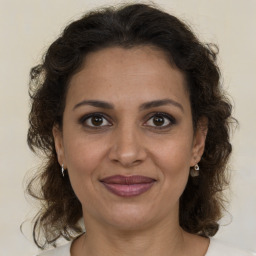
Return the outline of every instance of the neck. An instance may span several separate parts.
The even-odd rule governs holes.
[[[149,228],[126,231],[118,230],[112,227],[102,228],[102,226],[96,225],[90,221],[90,225],[86,225],[87,229],[87,233],[78,239],[76,246],[73,246],[72,256],[83,256],[87,255],[94,256],[113,256],[120,255],[124,256],[133,255],[138,255],[142,256],[147,255],[153,256],[166,255],[185,255],[185,233],[179,226],[165,220],[158,224]]]

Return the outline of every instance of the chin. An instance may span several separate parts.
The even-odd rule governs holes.
[[[118,230],[129,231],[133,231],[146,228],[149,225],[154,221],[154,218],[152,210],[148,211],[143,207],[129,206],[125,206],[127,207],[121,207],[121,210],[118,206],[117,209],[110,212],[109,213],[106,220],[109,224]]]

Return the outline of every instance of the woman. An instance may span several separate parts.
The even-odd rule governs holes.
[[[28,144],[33,151],[40,150],[46,154],[46,162],[38,176],[33,179],[28,187],[28,192],[43,202],[34,226],[34,240],[39,247],[43,248],[47,245],[55,245],[58,238],[63,237],[71,241],[66,245],[42,254],[45,255],[79,256],[84,255],[187,255],[193,256],[232,255],[251,255],[221,244],[212,238],[218,230],[218,220],[222,217],[223,203],[222,191],[228,183],[226,176],[226,166],[231,150],[229,135],[232,108],[220,87],[219,70],[216,64],[216,48],[201,43],[186,25],[173,16],[147,5],[135,4],[115,9],[106,9],[90,13],[70,24],[48,50],[42,64],[31,70],[31,94],[32,104],[28,137]],[[85,230],[79,224],[83,218]]]

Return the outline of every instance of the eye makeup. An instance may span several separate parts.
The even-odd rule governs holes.
[[[113,122],[110,117],[106,114],[101,112],[93,112],[82,116],[79,120],[79,124],[86,128],[91,129],[99,130],[100,129],[105,129],[114,125]],[[171,115],[164,112],[155,112],[148,114],[145,119],[147,121],[143,122],[143,126],[152,129],[160,130],[167,129],[176,124],[177,122],[175,118]]]

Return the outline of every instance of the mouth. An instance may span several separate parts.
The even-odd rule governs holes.
[[[150,189],[152,187],[156,180],[149,177],[135,175],[133,176],[127,176],[117,175],[113,176],[107,177],[99,181],[104,185],[106,189],[116,195],[123,197],[131,197],[140,195],[144,193]]]

